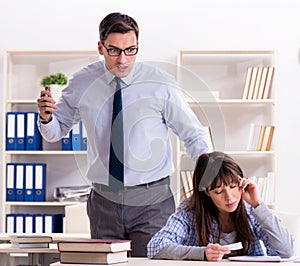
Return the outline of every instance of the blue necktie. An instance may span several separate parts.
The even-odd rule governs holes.
[[[116,84],[117,82],[116,90],[114,95],[113,106],[112,122],[111,133],[110,153],[109,166],[109,186],[112,191],[116,192],[123,188],[124,182],[124,167],[123,163],[124,159],[124,150],[123,129],[123,125],[122,102],[122,93],[121,89],[120,78],[116,78]]]

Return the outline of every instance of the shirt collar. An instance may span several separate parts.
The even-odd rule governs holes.
[[[135,69],[135,63],[132,69],[128,75],[126,77],[122,78],[121,79],[122,82],[128,86],[129,85],[132,83],[134,73]],[[105,64],[105,62],[104,61],[105,71],[105,75],[104,73],[107,83],[110,84],[111,84],[115,78],[115,77],[107,68]]]

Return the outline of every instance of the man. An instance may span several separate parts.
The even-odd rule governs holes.
[[[98,52],[104,56],[104,60],[93,63],[74,74],[68,85],[62,92],[62,96],[56,105],[49,92],[45,90],[41,91],[41,97],[37,100],[40,113],[39,128],[44,138],[50,142],[58,141],[81,119],[87,131],[88,139],[88,165],[87,176],[92,183],[92,189],[87,206],[92,238],[132,239],[132,256],[147,256],[147,244],[153,235],[165,224],[167,219],[175,209],[173,196],[169,186],[170,182],[169,177],[173,170],[171,145],[168,132],[169,127],[183,141],[188,154],[195,160],[201,154],[209,151],[207,137],[202,126],[184,99],[183,95],[173,77],[163,71],[142,63],[135,63],[138,50],[139,29],[135,20],[127,15],[116,13],[111,13],[102,20],[99,26],[100,40],[98,44]],[[122,101],[115,105],[117,98]]]

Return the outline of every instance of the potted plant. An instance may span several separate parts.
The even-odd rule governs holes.
[[[46,86],[50,89],[52,96],[53,99],[57,102],[61,95],[61,92],[63,88],[63,86],[67,84],[68,79],[66,75],[58,72],[58,73],[47,75],[49,76],[44,76],[40,82],[40,85],[44,87]]]
[[[47,85],[53,85],[55,84],[60,85],[62,86],[67,84],[67,82],[68,78],[62,73],[54,73],[56,74],[51,74],[48,76],[43,77],[40,83],[44,88]]]

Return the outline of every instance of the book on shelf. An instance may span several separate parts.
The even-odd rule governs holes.
[[[259,67],[254,67],[252,68],[252,72],[249,88],[248,95],[247,99],[253,99],[254,90],[257,76],[258,68]]]
[[[182,192],[182,198],[181,196],[180,202],[181,202],[190,196],[190,192],[188,184],[187,176],[186,175],[186,171],[182,170],[183,171],[180,171],[181,182],[182,190],[183,194]]]
[[[52,237],[47,235],[40,235],[32,234],[28,235],[24,234],[12,234],[14,235],[9,235],[9,238],[11,242],[24,243],[52,243],[53,241]]]
[[[257,99],[263,99],[263,95],[265,87],[267,77],[268,69],[270,68],[266,67],[263,67],[262,73],[261,80],[259,87],[259,89]]]
[[[251,79],[252,73],[253,68],[252,67],[248,67],[247,72],[245,84],[243,94],[242,100],[243,99],[245,100],[248,99],[248,96]]]
[[[258,140],[256,148],[256,151],[261,151],[263,139],[264,139],[264,135],[266,127],[265,125],[261,125],[260,127],[260,131]]]
[[[257,184],[260,194],[262,200],[265,201],[267,189],[267,181],[268,181],[266,176],[259,176],[258,179]]]
[[[253,176],[249,178],[252,181],[256,183],[262,200],[268,204],[270,204],[274,203],[274,193],[275,189],[274,178],[274,172],[269,172],[268,171],[267,176]]]
[[[181,170],[180,174],[181,178],[182,185],[183,189],[183,196],[181,200],[181,201],[191,196],[193,189],[193,182],[192,177],[193,175],[193,171],[187,170]]]
[[[46,243],[41,242],[35,243],[25,243],[11,242],[11,247],[14,248],[25,248],[23,249],[31,248],[49,248],[49,244],[48,242]]]
[[[253,92],[253,96],[252,99],[258,99],[259,90],[262,76],[263,68],[264,67],[258,67],[256,80],[255,83]]]
[[[127,251],[121,251],[117,252],[60,252],[60,262],[63,263],[72,263],[76,264],[80,263],[85,264],[111,264],[127,262],[128,260]]]
[[[252,67],[248,67],[247,72],[245,84],[243,94],[243,100],[249,99],[247,100],[257,99],[261,100],[264,99],[268,99],[271,87],[273,76],[274,71],[274,67],[260,66],[256,66]]]
[[[114,252],[127,251],[131,250],[131,240],[118,240],[112,239],[114,240],[104,239],[94,239],[82,238],[80,239],[76,239],[65,241],[58,241],[57,245],[58,247],[58,251],[63,252]]]
[[[206,135],[208,139],[208,142],[209,148],[212,152],[214,149],[214,144],[212,135],[211,130],[209,126],[204,126],[204,130],[206,131]]]
[[[49,248],[49,244],[53,242],[53,240],[51,236],[43,235],[10,235],[9,238],[11,243],[11,247],[16,248]]]
[[[271,87],[274,73],[274,67],[270,67],[268,68],[268,72],[267,74],[265,86],[263,94],[263,99],[268,99],[269,97]]]
[[[271,125],[267,125],[266,127],[265,125],[265,130],[262,142],[261,149],[263,151],[269,151],[271,147],[273,136],[275,128],[275,126]]]
[[[271,148],[272,141],[274,133],[275,127],[276,126],[270,125],[263,125],[252,123],[251,122],[249,136],[247,146],[247,150],[260,151],[269,151]]]
[[[248,151],[252,151],[256,150],[256,149],[258,142],[260,131],[261,125],[253,123],[251,123],[250,126],[249,139],[248,137],[247,149]]]
[[[267,175],[267,189],[265,202],[268,204],[270,204],[274,203],[275,199],[275,173],[273,172],[268,172]]]

